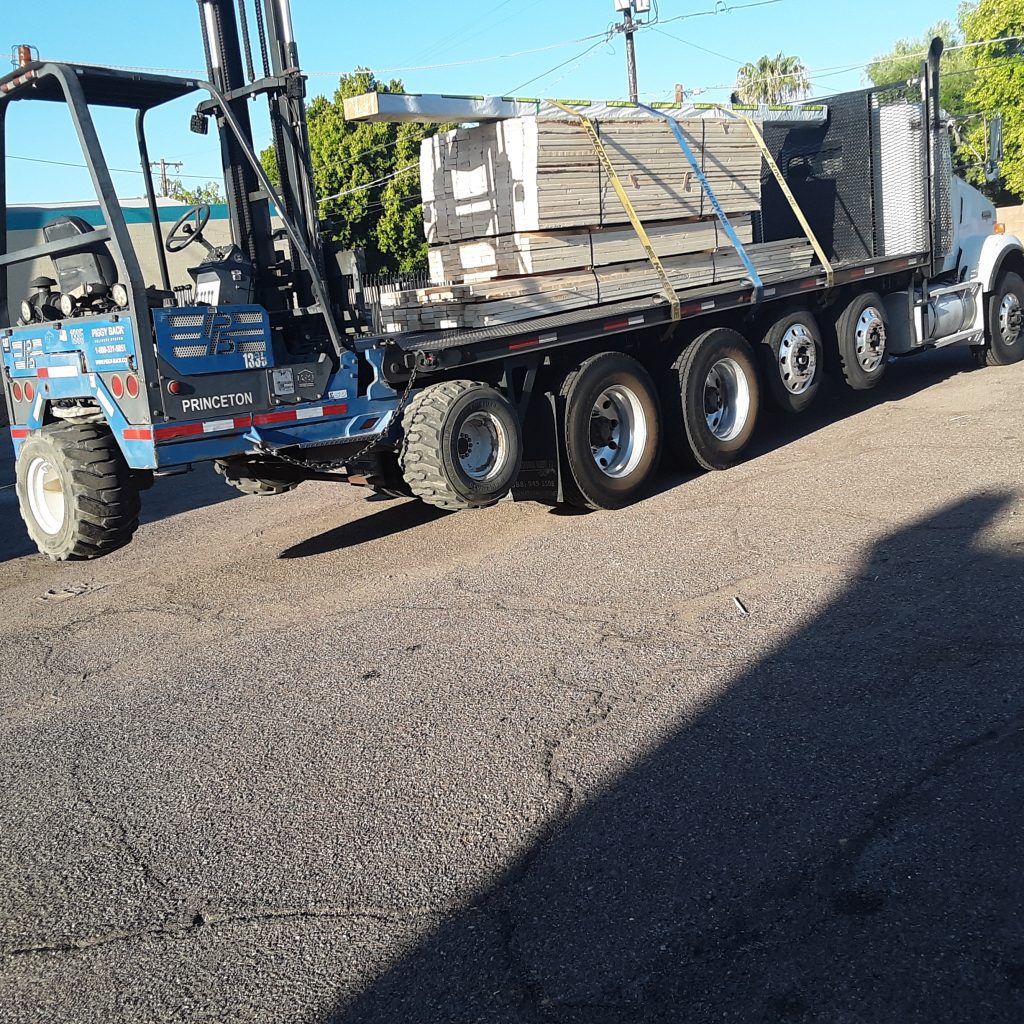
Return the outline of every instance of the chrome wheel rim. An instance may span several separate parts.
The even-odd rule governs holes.
[[[817,365],[817,352],[814,338],[810,330],[803,324],[798,323],[790,327],[785,333],[780,343],[778,356],[779,360],[779,370],[784,387],[793,395],[801,395],[809,389],[815,378]]]
[[[870,373],[879,367],[885,357],[886,335],[885,322],[880,312],[874,306],[869,306],[860,314],[855,331],[855,346],[858,363],[865,372]]]
[[[457,456],[460,468],[467,478],[478,482],[490,479],[500,472],[507,458],[508,440],[506,429],[498,418],[488,412],[478,411],[468,416],[461,426],[457,440]]]
[[[999,329],[1002,342],[1008,347],[1017,343],[1024,327],[1024,311],[1018,298],[1014,293],[1008,293],[1002,299],[999,310]]]
[[[66,505],[62,481],[55,467],[43,457],[36,457],[29,465],[26,480],[26,488],[30,510],[35,521],[46,534],[53,535],[58,534],[64,523],[66,511]]]
[[[641,460],[647,445],[648,425],[645,412],[637,394],[625,385],[617,384],[603,390],[595,402],[591,412],[590,427],[590,445],[595,464],[602,473],[611,478],[622,478],[634,472]]]
[[[750,415],[751,401],[750,386],[743,368],[733,358],[724,358],[717,361],[711,368],[705,380],[704,393],[704,409],[709,429],[718,440],[727,442],[735,439],[743,430]]]

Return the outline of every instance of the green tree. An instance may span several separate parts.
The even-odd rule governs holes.
[[[1004,187],[1019,199],[1024,197],[1024,58],[1024,44],[1008,37],[1024,36],[1024,0],[982,0],[975,6],[961,10],[961,19],[967,43],[983,44],[971,48],[974,70],[965,100],[975,112],[990,116],[1001,113],[1003,119],[1004,157],[1001,167]],[[968,138],[973,149],[984,154],[985,128],[982,119],[976,118],[969,129]]]
[[[764,55],[755,62],[742,65],[737,72],[736,93],[742,103],[754,103],[777,104],[806,97],[811,90],[806,68],[799,58],[785,55],[780,52],[776,57]]]
[[[920,77],[920,70],[932,40],[936,37],[942,38],[945,48],[941,63],[940,102],[944,110],[953,117],[961,117],[969,112],[967,93],[970,88],[973,65],[972,51],[961,47],[965,40],[962,28],[948,21],[940,21],[927,30],[921,37],[900,39],[890,51],[875,58],[866,68],[866,75],[873,85],[890,85]]]
[[[425,269],[427,248],[423,232],[418,165],[420,141],[438,129],[422,125],[375,122],[346,122],[343,109],[345,98],[369,92],[404,93],[401,81],[379,82],[369,70],[342,76],[333,97],[316,96],[307,106],[310,146],[316,191],[321,200],[320,217],[328,224],[327,234],[346,248],[366,248],[368,269],[374,272],[410,272]],[[279,181],[273,146],[260,155],[273,181]]]
[[[184,186],[180,179],[171,179],[169,183],[169,197],[187,205],[210,204],[224,203],[222,196],[219,183],[212,180],[191,189]]]

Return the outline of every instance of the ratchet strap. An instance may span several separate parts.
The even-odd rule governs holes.
[[[594,123],[582,114],[557,100],[549,100],[551,104],[578,119],[582,126],[589,136],[598,157],[643,247],[648,259],[660,278],[663,290],[671,306],[671,317],[673,321],[678,320],[681,314],[681,305],[676,291],[659,257],[655,251],[648,235],[613,166],[610,158],[599,136]]]
[[[831,288],[834,282],[834,269],[790,189],[781,171],[767,146],[761,133],[752,119],[743,115],[742,118],[746,123],[763,156],[772,172],[801,227],[817,256],[825,271],[827,286]]]
[[[644,104],[637,104],[640,108],[665,121],[670,127],[692,170],[749,276],[754,288],[753,304],[758,304],[763,300],[764,288],[762,280],[703,172],[678,122],[667,114]]]

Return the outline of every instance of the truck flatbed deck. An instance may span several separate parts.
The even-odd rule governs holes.
[[[672,323],[671,307],[663,296],[651,296],[524,320],[510,324],[471,330],[454,330],[365,337],[358,342],[361,349],[390,344],[415,357],[418,372],[506,358],[511,355],[562,346],[588,339]],[[679,292],[681,320],[712,313],[752,307],[756,290],[749,284],[724,289],[713,285]],[[835,266],[832,288],[860,282],[867,278],[899,273],[927,264],[927,252],[867,261],[849,262]],[[820,266],[797,276],[765,275],[764,300],[822,292],[830,286]]]

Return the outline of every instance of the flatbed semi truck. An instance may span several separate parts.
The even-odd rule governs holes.
[[[258,40],[250,40],[245,0],[198,0],[208,80],[31,60],[0,80],[0,324],[0,345],[21,515],[41,553],[58,560],[99,557],[128,543],[137,528],[141,495],[157,475],[177,475],[205,461],[242,492],[273,497],[311,479],[347,482],[450,509],[483,509],[509,496],[602,510],[621,507],[643,495],[664,454],[719,471],[741,459],[766,400],[793,414],[808,408],[829,370],[855,390],[877,386],[890,360],[946,345],[969,346],[981,364],[1007,365],[1024,357],[1024,252],[1020,240],[1001,232],[991,203],[952,172],[946,120],[938,104],[940,41],[934,43],[917,81],[829,97],[826,115],[810,124],[766,123],[759,240],[812,237],[821,259],[807,272],[729,285],[598,306],[493,328],[381,335],[370,328],[356,259],[323,240],[306,133],[305,90],[288,0],[254,0]],[[7,252],[5,159],[9,107],[28,100],[66,104],[104,216],[99,229],[69,215],[54,218],[38,245]],[[213,247],[203,236],[210,208],[196,205],[162,238],[145,132],[148,112],[189,95],[200,97],[190,127],[205,134],[212,119],[220,139],[233,244]],[[161,276],[155,285],[145,282],[93,122],[93,110],[112,107],[133,111]],[[248,106],[260,96],[267,99],[280,182],[272,183],[256,154]],[[28,295],[8,295],[7,268],[47,260],[53,271],[31,279]],[[193,246],[202,253],[186,282],[171,281],[165,254]],[[998,162],[998,131],[993,131],[991,159]]]

